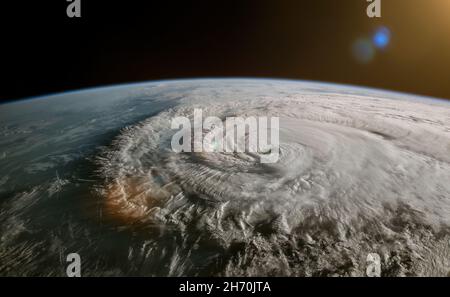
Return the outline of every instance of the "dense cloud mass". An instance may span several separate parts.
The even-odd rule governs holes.
[[[137,99],[126,101],[130,109],[137,102],[158,99],[154,104],[171,103],[149,116],[141,116],[90,152],[87,165],[64,180],[58,179],[59,199],[63,199],[64,189],[84,178],[92,181],[77,188],[79,198],[96,201],[93,211],[81,211],[85,219],[73,218],[80,214],[66,213],[70,227],[60,225],[54,235],[60,243],[43,236],[42,241],[21,241],[25,252],[35,253],[37,246],[52,243],[56,250],[69,250],[76,246],[84,253],[89,253],[87,273],[94,275],[166,275],[173,276],[196,275],[253,276],[360,276],[366,273],[368,253],[377,253],[381,256],[382,275],[393,276],[416,275],[447,275],[450,271],[450,105],[442,101],[363,89],[307,83],[264,80],[201,80],[152,84],[139,87]],[[171,148],[171,139],[176,130],[171,129],[171,120],[178,116],[192,117],[195,108],[201,108],[205,116],[215,116],[220,118],[257,116],[280,117],[280,161],[272,164],[262,164],[257,154],[243,153],[175,153]],[[13,217],[19,220],[13,205],[22,199],[29,199],[31,203],[45,203],[35,199],[33,191],[51,193],[52,183],[45,187],[41,185],[21,194],[3,204],[0,218],[9,223]],[[1,244],[0,256],[8,260],[12,256],[7,244]],[[81,240],[75,245],[62,234],[69,227],[73,240]],[[33,223],[20,220],[25,229]],[[95,227],[100,224],[107,229],[106,233]],[[5,231],[2,236],[18,237]],[[50,261],[52,255],[43,252]]]
[[[425,265],[422,253],[439,247],[439,230],[450,223],[450,167],[449,108],[413,102],[340,94],[257,96],[223,89],[218,96],[211,98],[208,90],[183,98],[176,108],[161,113],[125,130],[106,151],[106,157],[99,159],[101,171],[107,181],[102,192],[110,211],[120,218],[159,226],[173,241],[169,245],[176,245],[174,268],[181,275],[201,271],[197,265],[210,265],[217,269],[217,273],[227,275],[268,275],[361,274],[360,261],[370,252],[378,252],[385,257],[387,266],[395,274],[414,274],[423,269],[442,269]],[[205,114],[222,118],[234,116],[280,116],[280,161],[274,164],[262,164],[247,154],[207,153],[174,153],[170,147],[170,139],[175,131],[170,129],[170,120],[177,116],[192,116],[194,108],[203,108]],[[156,253],[163,253],[167,243],[156,241]]]

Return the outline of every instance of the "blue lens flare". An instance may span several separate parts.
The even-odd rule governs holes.
[[[362,64],[366,64],[372,61],[375,55],[376,50],[375,49],[370,41],[370,39],[358,39],[353,43],[352,48],[353,55],[356,60],[360,63]]]
[[[383,49],[387,47],[389,45],[391,37],[391,33],[389,29],[386,27],[380,27],[375,33],[372,40],[375,47],[380,48],[378,49]]]

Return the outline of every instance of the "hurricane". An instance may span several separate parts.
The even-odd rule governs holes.
[[[450,271],[450,106],[443,101],[401,94],[333,85],[267,80],[194,80],[133,86],[132,99],[123,104],[135,113],[134,102],[144,105],[131,121],[117,124],[118,129],[86,153],[82,163],[75,157],[76,170],[58,174],[58,180],[14,194],[3,203],[0,218],[12,226],[15,233],[4,228],[1,258],[8,260],[1,271],[18,265],[9,246],[13,246],[35,226],[34,219],[27,220],[20,214],[33,206],[33,217],[53,231],[51,237],[42,233],[39,240],[29,239],[22,241],[23,253],[32,252],[52,242],[54,253],[43,252],[50,263],[55,254],[78,247],[88,258],[88,272],[93,275],[206,276],[365,276],[368,253],[380,255],[382,276],[446,276]],[[201,109],[205,116],[214,116],[224,121],[230,117],[279,117],[279,159],[273,163],[262,163],[261,158],[268,152],[175,152],[170,145],[176,131],[171,125],[173,119],[179,117],[191,118],[195,109]],[[65,209],[65,223],[58,226],[38,216],[40,208],[55,203]],[[76,213],[60,200],[71,191],[70,205],[77,205]],[[128,109],[114,105],[115,114],[104,115],[109,119]],[[59,196],[57,203],[53,197],[51,187]],[[202,133],[209,133],[204,126]]]
[[[156,246],[162,255],[167,245],[180,245],[174,256],[182,262],[174,264],[182,275],[196,269],[195,257],[204,265],[222,265],[217,272],[225,275],[312,274],[316,271],[325,271],[340,274],[357,272],[344,268],[347,261],[356,263],[368,253],[385,243],[401,256],[390,265],[398,268],[397,273],[408,273],[420,259],[411,258],[414,250],[431,248],[424,241],[434,237],[442,225],[448,225],[450,210],[448,206],[450,170],[448,127],[428,121],[426,110],[418,104],[330,95],[324,96],[273,97],[253,99],[237,98],[225,102],[181,102],[177,108],[157,115],[123,131],[99,160],[100,171],[106,180],[102,192],[111,214],[126,220],[154,226],[168,237],[184,241],[177,244],[177,240]],[[170,125],[171,119],[180,116],[187,116],[200,106],[209,115],[225,118],[231,116],[280,116],[280,160],[274,164],[260,164],[257,159],[244,155],[208,152],[202,153],[174,153],[169,146],[174,132]],[[323,263],[313,263],[312,258],[324,255]],[[447,120],[448,110],[443,109],[441,121]],[[201,258],[202,253],[209,255],[208,260]],[[400,243],[401,249],[394,248]]]

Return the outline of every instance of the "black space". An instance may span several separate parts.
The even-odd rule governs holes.
[[[364,85],[446,98],[450,98],[450,87],[448,83],[450,59],[444,53],[443,46],[433,59],[400,59],[388,53],[380,56],[371,65],[360,65],[353,60],[349,50],[352,40],[371,30],[379,24],[388,24],[394,19],[403,18],[401,14],[395,15],[388,11],[402,11],[397,7],[389,7],[385,0],[383,10],[387,10],[386,17],[379,20],[368,19],[365,13],[366,0],[252,1],[215,0],[205,1],[138,1],[82,0],[82,19],[71,19],[66,16],[66,7],[69,3],[64,0],[42,1],[15,1],[1,1],[1,68],[3,75],[0,100],[9,100],[95,86],[148,80],[193,77],[226,77],[235,76],[292,78]],[[411,5],[411,1],[398,0],[405,5]]]

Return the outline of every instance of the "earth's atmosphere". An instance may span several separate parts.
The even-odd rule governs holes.
[[[365,276],[368,253],[380,254],[383,276],[446,276],[450,270],[450,105],[446,101],[356,87],[296,81],[247,79],[203,79],[154,82],[84,90],[0,105],[0,276],[65,276],[67,253],[80,253],[83,276],[117,276],[128,275],[159,276]],[[275,116],[280,117],[280,160],[274,164],[261,164],[254,155],[215,153],[175,153],[170,148],[170,139],[176,131],[170,128],[171,119],[176,116],[192,116],[194,108],[202,108],[205,116]]]

